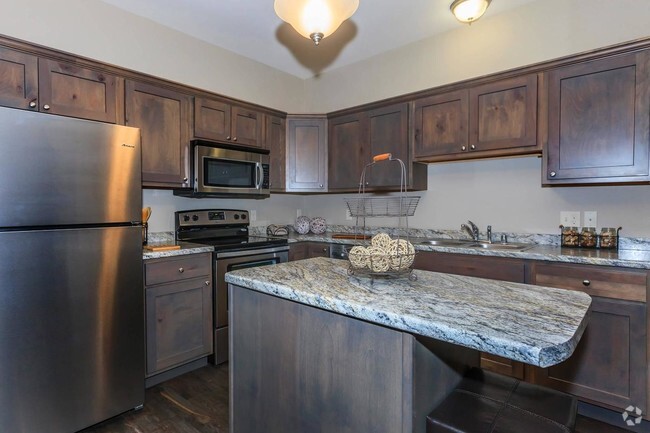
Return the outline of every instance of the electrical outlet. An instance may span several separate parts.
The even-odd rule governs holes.
[[[585,211],[584,214],[584,222],[583,226],[588,227],[597,227],[597,211]]]
[[[353,220],[353,218],[351,214],[349,209],[345,209],[345,219],[349,221],[349,220]]]
[[[296,212],[296,217],[298,217],[302,216],[302,209],[297,209]]]
[[[580,211],[560,211],[560,223],[564,226],[573,226],[578,227],[580,224]]]
[[[257,220],[257,217],[256,210],[250,210],[250,221],[253,222]]]

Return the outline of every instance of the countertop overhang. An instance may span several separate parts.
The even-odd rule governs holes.
[[[227,273],[225,279],[229,283],[314,307],[411,333],[444,341],[542,367],[554,366],[570,357],[586,327],[592,299],[586,294],[574,291],[471,277],[416,270],[417,280],[413,282],[406,278],[370,280],[362,277],[349,276],[347,261],[324,258],[314,258],[270,266],[256,267]]]

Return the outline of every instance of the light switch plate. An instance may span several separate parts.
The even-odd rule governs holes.
[[[580,226],[580,211],[560,211],[560,223],[564,226],[572,226],[576,227]]]
[[[584,214],[584,222],[583,226],[586,227],[597,227],[597,211],[585,211]]]

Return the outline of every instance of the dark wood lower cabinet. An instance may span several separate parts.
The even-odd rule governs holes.
[[[330,253],[330,246],[328,243],[320,242],[300,242],[291,244],[289,254],[289,261],[299,260],[316,257],[329,257]]]

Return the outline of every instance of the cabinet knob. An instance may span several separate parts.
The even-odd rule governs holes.
[[[210,281],[205,281],[205,285],[208,286],[210,285]]]
[[[319,187],[322,188],[325,186],[323,184],[319,184]]]
[[[461,146],[461,150],[464,151],[466,150],[466,146]]]
[[[188,180],[187,176],[186,178],[185,176],[183,179],[183,182],[187,182]]]
[[[49,110],[50,108],[50,106],[46,104],[43,106],[44,111],[45,110]]]
[[[476,146],[475,145],[471,145],[470,148],[471,150],[475,150],[476,148]]]
[[[227,140],[231,140],[231,136],[227,136],[226,138]]]
[[[327,246],[326,248],[325,246],[323,249],[323,252],[327,252],[328,250]]]
[[[184,268],[182,267],[181,266],[178,270],[179,273],[184,273]]]
[[[556,176],[556,172],[554,171],[552,171],[549,173],[550,177],[554,177]]]
[[[35,99],[31,101],[30,100],[29,107],[31,108],[35,108],[37,105],[36,99]]]
[[[237,137],[235,137],[234,136],[233,141],[237,141]]]
[[[590,284],[590,280],[586,279],[584,280],[583,280],[582,284],[585,286],[589,286]]]

